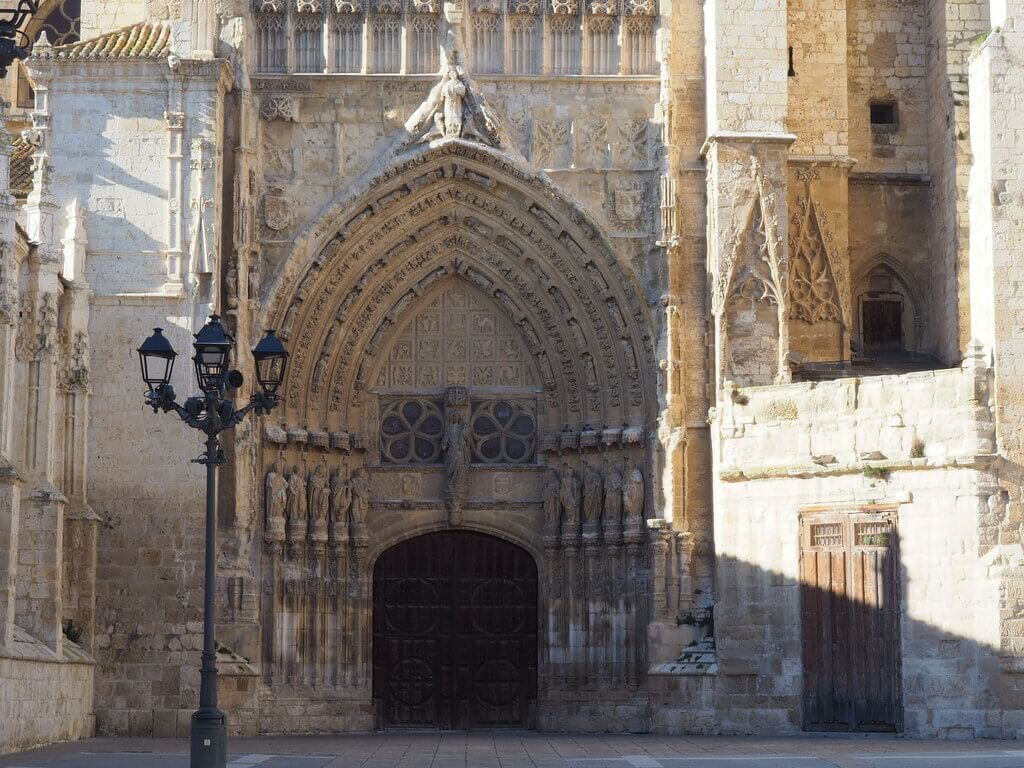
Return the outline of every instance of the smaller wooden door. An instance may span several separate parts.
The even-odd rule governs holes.
[[[858,513],[816,513],[803,516],[801,523],[801,608],[804,685],[804,727],[809,730],[874,731],[900,730],[902,725],[898,548],[894,512],[862,512]]]
[[[864,302],[862,306],[863,338],[865,349],[868,353],[881,354],[894,354],[904,351],[902,323],[902,304],[899,300],[885,299],[872,299]]]

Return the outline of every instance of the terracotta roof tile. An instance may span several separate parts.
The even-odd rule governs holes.
[[[19,136],[12,140],[14,151],[11,157],[11,173],[10,184],[11,194],[18,198],[24,198],[30,193],[33,185],[32,164],[32,158],[34,147]]]
[[[141,22],[88,40],[50,48],[35,46],[34,55],[41,58],[74,59],[127,59],[131,58],[152,59],[165,58],[171,51],[171,25],[164,23]]]

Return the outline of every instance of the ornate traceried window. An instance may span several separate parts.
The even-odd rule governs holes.
[[[350,13],[336,15],[332,24],[333,69],[337,72],[360,72],[362,67],[363,20],[361,16]]]
[[[539,42],[539,33],[540,23],[537,17],[530,15],[518,15],[509,17],[509,32],[510,70],[512,74],[536,74],[541,72],[542,59]]]
[[[553,16],[549,23],[551,73],[556,74],[580,74],[580,22],[578,16],[566,16]]]
[[[418,14],[413,17],[411,28],[410,64],[409,71],[417,73],[426,73],[438,71],[440,65],[438,38],[438,19],[436,15]]]
[[[301,73],[322,72],[325,68],[323,48],[323,31],[324,17],[318,13],[304,13],[296,16],[293,22],[293,27],[295,47],[295,65],[296,71]]]
[[[494,464],[526,464],[535,461],[536,437],[536,418],[533,403],[526,401],[502,400],[475,400],[472,404],[471,428],[472,458],[473,463]]]
[[[594,16],[587,19],[587,39],[589,66],[589,73],[594,74],[618,74],[619,60],[616,37],[616,19],[612,16]]]
[[[283,73],[287,71],[287,17],[284,13],[258,14],[255,19],[256,37],[256,70],[265,73]]]
[[[74,43],[80,41],[81,27],[81,0],[63,0],[46,15],[30,35],[35,41],[41,33],[45,32],[51,45],[58,46]]]
[[[655,30],[654,19],[649,17],[632,17],[625,19],[623,27],[623,73],[628,74],[655,74],[657,70],[657,64],[655,52]]]
[[[401,63],[401,41],[402,27],[401,18],[396,15],[382,15],[372,17],[370,21],[370,48],[371,64],[370,71],[375,72],[399,72]]]
[[[405,399],[381,402],[380,414],[380,440],[381,460],[386,463],[397,464],[435,464],[441,461],[442,450],[441,446],[444,429],[444,418],[442,401],[429,399]]]
[[[483,73],[499,73],[503,71],[502,21],[499,15],[492,13],[474,15],[472,19],[471,34],[472,68],[474,72]]]

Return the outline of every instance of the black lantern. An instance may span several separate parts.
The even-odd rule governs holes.
[[[177,355],[167,338],[163,336],[163,328],[154,328],[154,334],[146,339],[138,349],[143,379],[149,387],[150,391],[154,391],[170,382],[175,359]]]
[[[228,368],[233,338],[225,330],[218,315],[212,314],[207,323],[195,336],[194,346],[196,353],[193,359],[200,386],[204,392],[217,391],[223,386]]]
[[[7,68],[17,59],[23,59],[27,57],[31,42],[24,31],[24,27],[30,17],[38,11],[38,3],[34,0],[0,0],[0,77],[6,76]]]
[[[265,335],[252,351],[255,362],[256,376],[264,394],[268,396],[275,395],[279,387],[283,381],[288,355],[282,343],[276,336],[274,330],[267,330]]]

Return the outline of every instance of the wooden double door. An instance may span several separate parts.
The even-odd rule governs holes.
[[[803,516],[801,523],[801,610],[804,694],[803,699],[804,728],[808,730],[891,731],[902,729],[899,578],[898,549],[894,513],[878,512],[816,513]]]
[[[537,660],[537,568],[529,552],[498,538],[473,532],[453,531],[425,535],[403,542],[384,553],[375,564],[373,595],[373,685],[378,727],[455,728],[530,727],[536,698]]]

